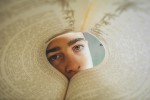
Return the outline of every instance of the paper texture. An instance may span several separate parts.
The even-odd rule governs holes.
[[[136,100],[149,100],[150,98],[150,51],[150,37],[149,33],[150,19],[150,5],[149,0],[130,0],[126,1],[120,0],[88,0],[86,1],[76,0],[6,0],[1,0],[0,3],[0,71],[0,100],[65,100]],[[100,40],[105,48],[106,52],[103,62],[92,69],[85,70],[78,73],[72,78],[70,82],[59,72],[51,66],[47,60],[45,52],[48,41],[55,35],[65,31],[65,29],[71,29],[75,31],[87,31],[97,36]]]
[[[93,18],[93,21],[99,18],[99,26],[95,27],[100,30],[99,34],[92,31],[94,33],[100,38],[106,50],[106,56],[103,62],[94,68],[83,72],[79,73],[73,77],[69,85],[69,88],[67,94],[66,100],[149,100],[150,98],[150,62],[150,56],[149,58],[150,47],[149,43],[150,39],[149,31],[150,21],[150,16],[149,18],[150,12],[146,9],[149,9],[149,1],[135,1],[129,2],[120,1],[112,3],[106,3],[107,7],[98,6],[101,2],[97,3],[97,6],[95,6],[95,10],[91,14],[90,19],[91,19],[87,25],[87,30],[93,22],[92,21]],[[98,14],[98,7],[101,12],[104,9],[108,14],[103,14],[99,12],[99,17]],[[120,9],[119,11],[123,10],[122,12],[118,12],[116,9]],[[109,16],[113,14],[117,16]],[[127,7],[126,9],[121,8],[123,7]],[[114,9],[109,9],[113,7]],[[130,7],[128,7],[129,5],[130,3]]]
[[[0,100],[57,100],[63,100],[65,96],[68,83],[68,80],[51,66],[47,60],[45,52],[46,48],[46,42],[52,35],[60,32],[64,29],[61,20],[57,15],[57,12],[53,12],[52,10],[47,8],[42,6],[47,4],[45,1],[41,2],[26,0],[22,1],[16,1],[12,2],[1,1],[1,5],[4,2],[4,6],[0,6],[2,7],[0,17],[1,24],[0,31]]]

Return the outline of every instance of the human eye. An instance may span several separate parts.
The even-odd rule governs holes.
[[[61,54],[56,54],[51,56],[47,59],[51,62],[52,61],[54,61],[60,58],[61,56]]]
[[[84,50],[84,45],[77,45],[73,47],[73,50],[77,52],[82,50],[83,48]]]

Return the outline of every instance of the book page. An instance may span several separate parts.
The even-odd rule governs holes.
[[[150,7],[148,0],[139,0],[117,1],[110,1],[106,0],[106,2],[100,0],[94,5],[95,9],[91,13],[87,23],[84,29],[88,30],[97,36],[102,42],[104,47],[105,47],[106,53],[105,57],[102,63],[98,65],[91,69],[85,70],[78,73],[71,79],[67,93],[66,100],[150,100],[150,62],[150,43],[149,45],[150,39],[150,33],[149,35],[150,30],[149,25],[150,27],[150,11],[148,10]]]
[[[46,57],[46,50],[47,42],[53,35],[64,31],[65,25],[62,20],[62,18],[59,18],[59,12],[57,12],[58,6],[52,6],[51,1],[43,0],[19,0],[21,1],[15,0],[1,0],[0,3],[0,41],[0,100],[63,100],[65,96],[68,84],[68,80],[59,72],[50,65]]]
[[[149,39],[149,25],[150,21],[149,16],[150,15],[149,8],[150,8],[148,0],[131,0],[125,1],[115,0],[88,0],[86,1],[80,0],[21,0],[1,0],[0,3],[0,75],[0,100],[65,100],[107,100],[111,99],[120,100],[135,100],[139,99],[144,100],[149,100],[150,86],[150,80],[149,76],[150,71],[149,64],[150,60],[149,55],[150,50]],[[74,31],[89,32],[97,36],[100,40],[105,48],[106,52],[105,57],[102,63],[94,67],[94,68],[79,72],[69,82],[64,75],[51,66],[46,57],[46,49],[48,42],[53,36],[66,31],[68,28]]]

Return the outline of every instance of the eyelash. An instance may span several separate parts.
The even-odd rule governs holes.
[[[84,45],[76,45],[73,47],[73,51],[78,52],[84,49]],[[82,47],[83,48],[78,48],[78,47]]]
[[[84,45],[76,45],[72,48],[74,52],[79,52],[84,49]],[[48,58],[49,61],[51,62],[56,60],[60,58],[61,56],[62,58],[62,54],[58,53],[60,54],[56,54]],[[83,48],[78,48],[81,47]]]
[[[56,54],[52,56],[47,59],[51,62],[56,60],[60,58],[61,56],[62,58],[62,54]],[[55,57],[57,58],[54,58]]]

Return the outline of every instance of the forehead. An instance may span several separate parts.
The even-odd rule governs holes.
[[[84,38],[84,37],[83,33],[79,32],[70,32],[68,33],[64,33],[66,34],[59,35],[51,39],[48,45],[48,48],[50,48],[59,44],[59,45],[64,44],[65,44],[69,41],[73,39],[80,38]]]

